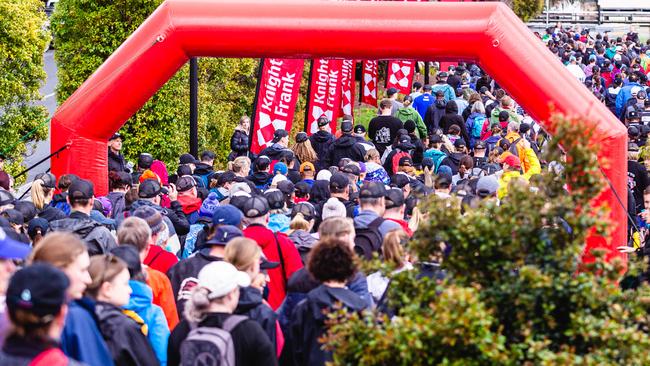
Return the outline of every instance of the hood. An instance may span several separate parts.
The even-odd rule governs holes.
[[[271,178],[271,174],[267,172],[255,172],[249,177],[252,182],[257,186],[264,185],[268,184]]]
[[[360,311],[364,309],[366,304],[358,295],[345,288],[334,288],[323,285],[321,285],[308,293],[307,298],[309,308],[314,319],[321,321],[325,320],[327,316],[323,311],[325,309],[332,309],[336,303],[340,303],[350,311]]]
[[[310,202],[317,203],[325,201],[330,198],[329,181],[325,180],[316,180],[313,185],[310,192]]]
[[[325,143],[329,141],[333,136],[332,134],[326,131],[317,131],[316,133],[312,134],[311,139],[312,137],[315,142],[321,143]]]
[[[290,223],[291,219],[286,215],[281,213],[271,214],[267,227],[274,232],[280,232],[285,233],[289,231],[290,227]]]
[[[415,147],[411,142],[407,143],[401,143],[396,146],[396,148],[404,152],[407,152],[416,148]]]
[[[153,295],[152,290],[147,284],[139,281],[130,280],[129,284],[132,290],[132,293],[130,297],[129,302],[124,308],[128,310],[132,310],[136,312],[136,313],[140,313],[151,307],[153,299]]]
[[[443,110],[445,110],[447,102],[443,99],[444,100],[438,100],[434,101],[433,105],[434,105],[436,109]]]
[[[446,113],[450,113],[457,114],[458,112],[458,107],[455,101],[450,101],[446,104],[445,111]]]
[[[305,250],[306,251],[310,250],[315,244],[317,240],[309,232],[302,230],[296,230],[289,235],[289,237],[295,244],[299,251]]]
[[[201,199],[197,197],[193,197],[189,195],[179,195],[177,201],[181,204],[183,212],[187,215],[192,213],[200,209],[202,203]]]
[[[356,138],[355,138],[351,135],[342,135],[341,137],[336,140],[335,140],[333,145],[337,148],[349,148],[356,144],[357,142]]]
[[[162,161],[158,160],[154,160],[151,166],[150,170],[155,173],[160,177],[163,186],[164,185],[168,185],[168,172],[166,166]]]
[[[458,166],[460,165],[460,161],[462,157],[466,155],[466,154],[461,153],[457,152],[451,153],[449,157],[455,165]]]
[[[435,149],[432,148],[425,151],[424,156],[424,158],[431,158],[435,163],[441,156],[445,156],[446,158],[446,154],[443,152],[439,150]]]
[[[82,237],[86,236],[99,224],[90,218],[86,219],[66,218],[50,222],[50,228],[54,231],[66,231],[73,232]]]
[[[249,286],[249,287],[240,288],[240,295],[238,304],[235,313],[241,314],[246,313],[256,307],[260,305],[263,301],[262,292],[255,288]]]
[[[411,119],[407,117],[411,117],[415,115],[412,113],[418,113],[415,109],[410,106],[408,107],[401,108],[397,110],[396,117],[402,120],[402,118],[409,119]]]
[[[135,211],[137,209],[144,206],[148,206],[153,208],[162,213],[165,211],[162,207],[151,202],[143,199],[138,199],[138,200],[132,203],[131,206],[131,211]]]
[[[201,176],[209,174],[213,172],[213,167],[207,164],[203,163],[199,163],[195,165],[194,175],[198,175]]]

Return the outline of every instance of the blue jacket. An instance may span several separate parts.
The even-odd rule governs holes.
[[[94,366],[114,365],[112,357],[103,339],[96,322],[94,309],[95,303],[91,300],[87,298],[70,301],[64,329],[61,336],[61,347],[64,353],[69,357],[89,365]]]
[[[274,232],[288,233],[291,219],[287,215],[283,214],[271,214],[269,219],[268,228]]]
[[[167,346],[170,333],[164,313],[160,307],[152,303],[153,299],[153,294],[151,289],[146,283],[130,280],[129,282],[132,292],[129,302],[124,308],[135,312],[142,318],[147,326],[148,330],[147,338],[161,366],[167,365]]]
[[[417,110],[417,111],[424,120],[427,110],[430,105],[434,103],[435,99],[434,95],[428,94],[423,94],[414,99],[412,107]]]
[[[439,83],[432,85],[432,95],[435,95],[437,91],[441,90],[444,94],[444,97],[447,102],[454,100],[456,97],[454,89],[448,84],[446,83]]]
[[[632,82],[621,88],[616,98],[616,115],[620,117],[624,106],[628,99],[632,98],[632,88],[641,86],[637,82]]]

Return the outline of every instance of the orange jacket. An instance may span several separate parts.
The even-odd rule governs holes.
[[[161,307],[165,316],[170,330],[173,330],[175,326],[179,323],[179,319],[171,284],[167,276],[161,272],[145,266],[147,275],[147,285],[153,290],[153,303]]]

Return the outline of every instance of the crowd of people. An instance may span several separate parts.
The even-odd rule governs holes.
[[[141,153],[131,171],[122,154],[122,137],[116,133],[109,141],[109,194],[98,197],[91,182],[68,173],[59,177],[43,172],[32,182],[29,199],[17,200],[12,193],[11,177],[0,171],[0,295],[3,299],[0,320],[0,365],[50,364],[125,365],[324,365],[332,356],[318,341],[326,329],[327,311],[339,306],[352,313],[368,309],[387,310],[385,293],[391,282],[380,273],[363,273],[357,263],[377,257],[401,271],[416,271],[439,280],[447,275],[439,268],[449,247],[422,259],[406,255],[405,246],[429,214],[421,212],[417,204],[429,195],[460,203],[461,207],[474,207],[483,199],[497,202],[507,196],[511,184],[529,185],[544,168],[560,174],[563,161],[547,162],[543,160],[544,131],[477,65],[461,63],[437,74],[435,85],[413,84],[412,94],[400,96],[396,89],[387,89],[376,116],[366,124],[353,123],[351,116],[344,116],[337,131],[330,131],[330,120],[320,117],[316,134],[276,130],[272,142],[256,155],[249,150],[250,119],[243,116],[233,134],[228,166],[215,167],[215,154],[206,150],[198,157],[181,154],[175,173],[149,153]],[[630,129],[630,192],[638,226],[650,219],[643,208],[650,204],[649,178],[639,155],[647,137],[650,108],[646,88],[650,51],[633,34],[615,40],[553,27],[542,38],[576,76],[585,72],[585,82]]]

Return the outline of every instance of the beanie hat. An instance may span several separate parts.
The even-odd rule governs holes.
[[[146,179],[154,179],[159,182],[160,182],[160,178],[152,171],[148,169],[142,173],[142,174],[139,179],[139,183],[143,183]]]
[[[199,210],[199,217],[212,218],[214,213],[216,209],[219,205],[219,201],[216,192],[211,192],[208,196],[203,202]]]
[[[151,229],[152,234],[156,234],[162,230],[164,225],[163,218],[162,214],[155,209],[149,206],[142,206],[134,211],[133,216],[141,218],[145,220]]]
[[[329,181],[332,175],[332,174],[329,170],[325,169],[320,171],[319,171],[316,177],[316,180],[324,180]]]
[[[329,218],[334,217],[346,217],[347,215],[346,208],[337,198],[333,197],[328,199],[323,207],[322,212],[322,219],[323,221]]]
[[[411,133],[415,131],[416,127],[416,126],[415,122],[411,120],[407,120],[404,124],[404,128],[405,128],[407,132]]]

